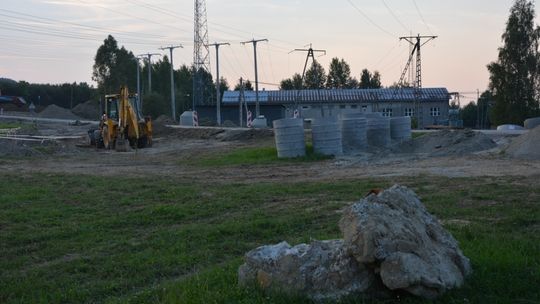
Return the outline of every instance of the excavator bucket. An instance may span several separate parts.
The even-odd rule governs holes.
[[[119,137],[117,137],[116,144],[115,143],[116,151],[119,152],[128,152],[130,149],[129,141],[121,136]]]

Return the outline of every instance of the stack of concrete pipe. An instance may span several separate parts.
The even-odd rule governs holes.
[[[528,119],[524,121],[524,125],[525,129],[533,129],[540,125],[540,117],[538,117],[534,118]]]
[[[275,140],[278,158],[287,158],[302,157],[306,155],[305,138],[304,136],[303,119],[297,118],[285,118],[287,119],[275,120],[273,123],[275,136]]]
[[[344,114],[339,120],[334,117],[314,119],[311,124],[314,153],[338,156],[347,153],[366,150],[370,148],[389,148],[392,142],[402,142],[412,139],[411,122],[411,117],[398,117],[392,118],[384,117],[379,113],[356,113],[354,114]],[[279,158],[301,157],[306,155],[303,119],[299,118],[289,118],[274,121],[275,137],[276,146]]]
[[[353,114],[344,114],[341,118],[341,130],[342,134],[343,148],[344,152],[348,152],[362,150],[367,147],[367,135],[366,131],[367,123],[366,117],[360,113],[355,113]]]
[[[394,117],[390,119],[390,123],[391,137],[392,141],[401,142],[412,139],[411,121],[411,117],[407,116],[403,117]]]
[[[313,143],[314,152],[325,155],[332,155],[337,156],[343,154],[342,133],[340,124],[337,118],[333,117],[328,118],[322,118],[314,119],[312,123],[312,127]]]
[[[366,130],[367,136],[367,142],[369,146],[379,148],[385,148],[390,146],[391,142],[390,122],[390,118],[379,115],[369,115],[367,118],[367,126]]]

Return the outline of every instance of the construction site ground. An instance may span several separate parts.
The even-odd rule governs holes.
[[[414,139],[388,148],[329,158],[310,153],[305,159],[277,160],[272,130],[169,127],[165,118],[155,120],[154,147],[124,153],[93,148],[88,144],[87,131],[98,126],[92,121],[30,116],[29,120],[0,118],[0,254],[0,303],[312,303],[306,300],[279,294],[274,295],[237,285],[237,273],[246,252],[259,246],[284,241],[295,244],[340,237],[338,222],[344,208],[364,197],[372,189],[401,184],[415,190],[427,207],[458,240],[464,254],[472,260],[473,274],[462,288],[448,293],[436,303],[536,303],[540,295],[537,287],[540,282],[540,190],[539,129],[523,134],[482,133],[468,130],[414,133]],[[384,303],[425,303],[420,300],[398,294]],[[349,303],[382,303],[358,298]],[[311,139],[307,131],[306,136],[309,148]],[[514,152],[525,157],[516,159]]]
[[[273,181],[281,182],[302,180],[317,181],[377,177],[431,175],[449,177],[510,176],[532,176],[540,174],[540,160],[522,160],[509,157],[502,151],[517,134],[506,135],[490,132],[486,135],[495,145],[484,151],[450,151],[446,153],[433,153],[429,151],[415,153],[406,147],[401,152],[400,147],[382,151],[373,151],[310,162],[278,161],[261,164],[228,164],[210,167],[202,165],[202,160],[220,158],[235,150],[275,146],[272,130],[262,130],[207,128],[185,128],[158,126],[152,148],[135,150],[125,153],[96,149],[89,146],[86,132],[93,124],[75,125],[69,121],[55,122],[44,121],[34,122],[22,121],[21,125],[26,126],[17,131],[18,136],[28,134],[38,137],[34,142],[20,142],[15,139],[1,139],[0,155],[4,154],[0,162],[2,172],[32,173],[36,172],[45,173],[49,172],[73,174],[139,176],[173,176],[177,178],[223,183]],[[434,146],[434,152],[440,147]]]

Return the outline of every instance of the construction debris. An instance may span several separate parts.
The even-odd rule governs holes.
[[[310,245],[303,244],[293,247],[284,242],[274,246],[263,246],[247,253],[245,257],[245,264],[239,268],[239,283],[243,285],[257,284],[261,288],[296,294],[300,293],[314,300],[338,300],[350,295],[376,296],[387,295],[393,292],[405,291],[413,295],[428,299],[435,299],[451,289],[462,286],[466,277],[472,272],[469,260],[463,255],[456,240],[441,225],[435,217],[429,214],[414,192],[408,188],[397,185],[377,195],[373,194],[348,208],[340,221],[340,227],[345,240],[315,242]]]

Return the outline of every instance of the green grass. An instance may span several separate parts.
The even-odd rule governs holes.
[[[189,183],[167,178],[106,178],[72,175],[9,175],[3,174],[0,190],[0,303],[66,303],[89,302],[124,303],[308,303],[307,300],[240,288],[236,285],[236,272],[244,253],[262,244],[276,243],[285,240],[292,244],[339,237],[339,210],[360,198],[371,188],[387,187],[397,182],[410,186],[419,194],[430,211],[446,222],[446,226],[460,242],[463,251],[472,261],[474,272],[464,288],[450,292],[437,303],[535,303],[540,297],[540,190],[533,181],[516,182],[509,178],[452,179],[427,177],[306,183],[220,184]],[[404,298],[400,303],[425,303],[413,298]],[[368,301],[357,300],[350,303],[372,303]]]
[[[415,139],[423,136],[429,133],[427,132],[413,132],[412,134],[412,138]]]
[[[279,159],[277,156],[277,151],[275,147],[265,147],[245,148],[241,148],[222,155],[205,157],[199,160],[195,163],[205,167],[246,165],[265,165],[274,163],[297,162],[311,162],[329,159],[332,157],[314,153],[312,145],[307,145],[306,150],[306,156],[297,158]]]
[[[0,129],[13,129],[18,128],[23,126],[23,124],[19,123],[4,122],[0,122]]]

